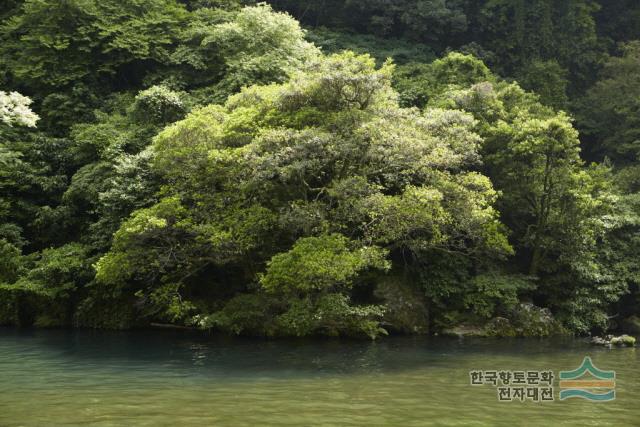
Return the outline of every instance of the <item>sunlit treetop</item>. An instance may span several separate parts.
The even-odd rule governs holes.
[[[30,127],[35,127],[39,117],[29,107],[31,103],[31,99],[16,92],[8,92],[0,91],[0,122],[10,126],[14,125],[18,125]]]

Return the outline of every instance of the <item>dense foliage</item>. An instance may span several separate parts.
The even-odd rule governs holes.
[[[335,335],[370,336],[391,333],[440,333],[455,327],[480,328],[487,335],[546,335],[559,332],[581,333],[618,327],[620,319],[639,314],[638,287],[640,283],[640,187],[638,102],[640,95],[640,10],[634,2],[489,0],[485,1],[272,1],[270,5],[248,1],[22,0],[0,6],[0,299],[0,324],[121,328],[163,323],[241,334],[274,336]]]

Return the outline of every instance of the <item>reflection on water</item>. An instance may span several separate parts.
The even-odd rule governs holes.
[[[531,339],[471,340],[424,338],[390,338],[375,342],[336,340],[278,341],[221,338],[193,333],[162,331],[104,332],[100,331],[22,330],[0,328],[0,426],[52,426],[83,425],[114,426],[218,426],[499,426],[573,425],[578,426],[640,426],[640,374],[636,349],[608,349],[590,347],[582,340],[535,340]],[[469,387],[469,370],[565,370],[577,368],[585,355],[590,355],[597,367],[616,371],[616,401],[603,403],[592,403],[578,399],[548,403],[497,402],[495,389],[489,386]]]

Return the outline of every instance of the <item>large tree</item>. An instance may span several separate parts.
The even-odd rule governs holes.
[[[593,326],[606,326],[605,310],[626,288],[626,282],[615,275],[610,264],[598,258],[609,229],[608,218],[615,214],[615,197],[604,167],[586,168],[580,156],[580,141],[569,117],[541,104],[536,95],[524,91],[518,84],[502,81],[491,74],[480,61],[469,56],[453,53],[427,66],[423,66],[402,75],[397,85],[402,90],[401,97],[407,101],[440,107],[461,109],[474,115],[477,120],[477,132],[486,140],[480,152],[484,163],[482,170],[488,175],[501,194],[497,202],[503,221],[511,231],[510,239],[516,250],[516,259],[522,272],[537,280],[539,289],[536,296],[540,303],[551,306],[575,328],[585,330]],[[590,302],[581,301],[579,309],[571,306],[584,292],[591,296]]]
[[[193,112],[189,117],[162,132],[154,141],[154,165],[167,182],[161,203],[135,213],[116,233],[113,249],[97,264],[99,282],[108,288],[137,293],[148,302],[171,302],[162,310],[185,315],[174,305],[199,308],[193,312],[216,312],[200,321],[220,328],[258,333],[358,333],[377,334],[380,312],[366,296],[384,276],[384,269],[405,280],[395,286],[411,286],[411,275],[420,271],[426,277],[434,259],[462,256],[469,273],[479,273],[491,267],[490,259],[511,252],[493,206],[496,194],[487,178],[476,172],[480,139],[471,129],[475,121],[463,112],[435,109],[424,112],[399,108],[390,84],[392,65],[375,70],[372,58],[347,53],[311,61],[286,84],[252,87],[229,99],[224,106],[210,106]],[[230,317],[224,301],[238,309],[237,297],[251,306],[262,306],[258,313],[248,312],[249,320]],[[202,295],[209,295],[208,306],[202,302]],[[251,296],[263,303],[247,303]]]

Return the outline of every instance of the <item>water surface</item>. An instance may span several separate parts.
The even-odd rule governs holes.
[[[501,339],[389,338],[375,342],[339,340],[278,341],[221,338],[201,334],[169,331],[133,331],[125,332],[0,329],[0,426],[373,426],[540,426],[544,425],[593,426],[640,426],[640,374],[637,349],[609,349],[591,347],[582,340]],[[551,370],[555,372],[577,368],[587,354],[599,369],[616,371],[616,401],[595,403],[579,399],[559,401],[557,388],[554,402],[498,402],[496,389],[490,385],[470,387],[469,370]]]

